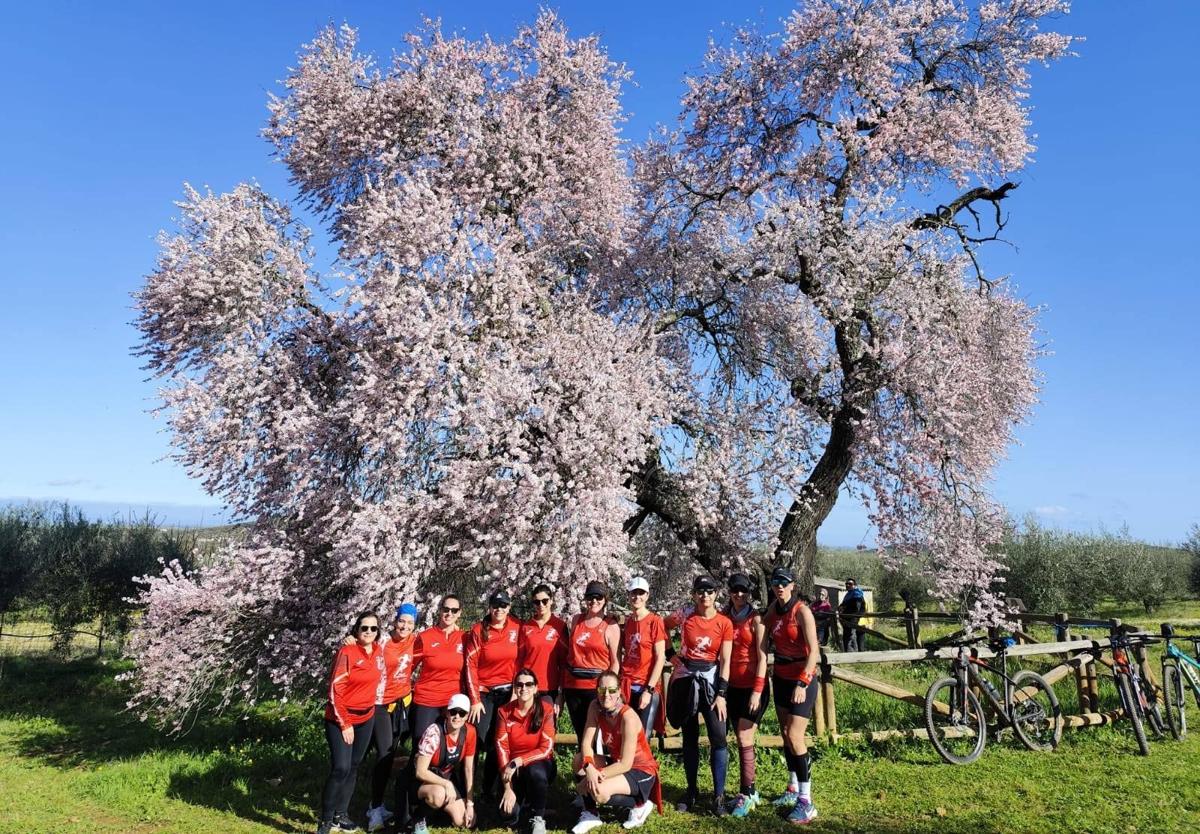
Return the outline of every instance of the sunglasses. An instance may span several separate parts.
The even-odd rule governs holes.
[[[500,603],[492,603],[490,607],[492,610],[505,609],[509,608],[511,605],[511,603]]]
[[[368,633],[374,633],[379,631],[379,626],[373,626],[361,625],[358,629],[359,632]]]
[[[517,681],[514,685],[514,689],[536,688],[537,685],[535,681]]]
[[[605,599],[605,595],[593,594],[589,594],[584,596],[585,600],[590,602],[595,601],[601,601]]]
[[[696,589],[692,592],[701,595],[716,595],[716,589],[706,588],[702,588],[700,589]]]
[[[617,694],[621,691],[616,687],[597,687],[597,694],[601,696],[607,696]]]
[[[750,593],[750,589],[738,588],[730,588],[730,593],[737,594],[746,594]]]
[[[628,596],[640,596],[648,594],[646,591],[640,589],[636,589],[628,592]]]
[[[459,613],[461,609],[460,607],[449,607],[444,605],[439,608],[442,613]]]
[[[777,588],[785,587],[793,583],[791,580],[775,580],[771,582],[772,587]]]
[[[552,602],[551,598],[533,598],[533,603],[540,606],[544,605],[548,605]]]
[[[451,709],[446,712],[449,717],[459,718],[466,717],[468,712],[460,709]]]

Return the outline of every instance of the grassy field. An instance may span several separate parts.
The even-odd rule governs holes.
[[[297,707],[263,706],[247,716],[207,719],[182,738],[165,738],[123,711],[125,692],[116,677],[123,665],[84,657],[64,663],[47,657],[27,656],[5,659],[0,670],[0,832],[147,832],[293,832],[314,830],[317,798],[327,767],[327,754],[317,715]],[[927,744],[899,740],[880,745],[846,744],[815,748],[814,795],[822,816],[810,828],[827,832],[1162,832],[1200,832],[1200,733],[1181,743],[1155,743],[1150,758],[1137,757],[1131,733],[1121,725],[1068,732],[1061,748],[1050,756],[1027,753],[1007,739],[990,747],[975,765],[957,768],[941,764]],[[838,688],[839,720],[844,730],[918,726],[917,708],[847,687]],[[781,831],[790,827],[770,810],[760,809],[744,822],[675,813],[652,817],[647,834],[702,832],[744,828],[749,832]],[[872,669],[872,674],[903,682],[916,692],[939,671],[918,666]],[[759,784],[767,792],[782,787],[785,775],[778,752],[760,751]],[[1195,603],[1146,618],[1135,611],[1113,613],[1148,625],[1164,619],[1196,623]],[[681,794],[684,779],[676,758],[664,756],[667,802]],[[1073,707],[1073,688],[1066,681],[1057,688],[1065,706]],[[361,791],[351,808],[358,813],[366,806]],[[565,815],[551,821],[551,828],[574,822]],[[559,780],[559,806],[565,808],[564,778]],[[736,785],[736,765],[731,763],[730,788]],[[1101,695],[1115,705],[1110,686]]]

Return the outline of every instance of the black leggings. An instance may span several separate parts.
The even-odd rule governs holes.
[[[581,744],[583,731],[586,724],[588,710],[591,704],[595,699],[595,689],[564,689],[564,702],[574,731],[577,739],[577,744]]]
[[[652,695],[650,703],[643,709],[639,707],[642,692],[646,689],[648,685],[633,685],[631,692],[630,705],[638,715],[641,720],[645,734],[648,740],[653,734],[655,724],[660,706],[660,694],[655,690],[651,689]]]
[[[494,719],[497,708],[511,700],[512,688],[507,686],[501,689],[495,689],[481,694],[481,702],[484,708],[476,725],[477,740],[476,751],[476,762],[486,752],[486,758],[481,772],[482,776],[481,783],[484,794],[490,793],[499,779],[495,761],[495,728]]]
[[[374,722],[373,741],[377,756],[376,762],[373,769],[371,803],[373,807],[383,805],[388,780],[392,772],[396,750],[407,732],[407,708],[402,701],[397,701],[390,713],[387,705],[377,706]]]
[[[408,721],[411,728],[411,738],[415,750],[428,727],[437,721],[442,712],[443,707],[436,707],[420,705],[412,703],[408,711]]]
[[[354,791],[358,767],[364,758],[373,737],[374,721],[370,719],[353,727],[354,735],[352,744],[346,744],[342,737],[341,728],[334,722],[325,720],[325,732],[331,755],[331,770],[324,787],[322,797],[321,820],[329,821],[340,815],[347,814],[350,801]]]
[[[501,815],[500,824],[506,827],[514,828],[518,826],[524,811],[526,819],[534,817],[544,817],[549,788],[556,776],[555,760],[551,758],[520,767],[511,784],[518,800],[510,815],[506,817]]]
[[[684,720],[681,730],[684,768],[689,792],[696,792],[700,756],[699,745],[699,717],[703,717],[710,744],[710,766],[714,783],[714,793],[719,796],[724,794],[725,780],[728,764],[727,735],[727,724],[725,720],[717,718],[713,710],[712,703],[701,698],[697,704],[697,713],[690,715]]]

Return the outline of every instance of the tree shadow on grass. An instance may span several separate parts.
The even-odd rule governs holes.
[[[9,742],[20,756],[65,769],[82,768],[91,770],[144,757],[179,754],[179,762],[170,764],[166,797],[226,812],[283,831],[303,831],[312,828],[319,790],[329,764],[322,748],[297,732],[296,721],[283,724],[252,715],[242,719],[220,716],[204,719],[185,735],[171,737],[126,711],[127,689],[115,677],[125,666],[88,659],[65,662],[41,658],[6,658],[0,683],[0,716],[19,725]]]

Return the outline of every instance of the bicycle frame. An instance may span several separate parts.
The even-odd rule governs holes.
[[[978,658],[976,651],[967,646],[961,646],[955,665],[958,672],[957,677],[961,684],[966,683],[967,677],[976,689],[984,694],[994,713],[1002,722],[1012,724],[1012,718],[1007,705],[1013,703],[1013,694],[1014,681],[1007,673],[1007,652],[997,652],[996,657],[999,662],[999,668]],[[983,676],[981,670],[993,673],[1003,680],[1003,692],[991,687]]]
[[[1168,638],[1164,655],[1176,661],[1176,666],[1180,672],[1182,677],[1191,687],[1196,698],[1200,700],[1200,662],[1180,649]]]

